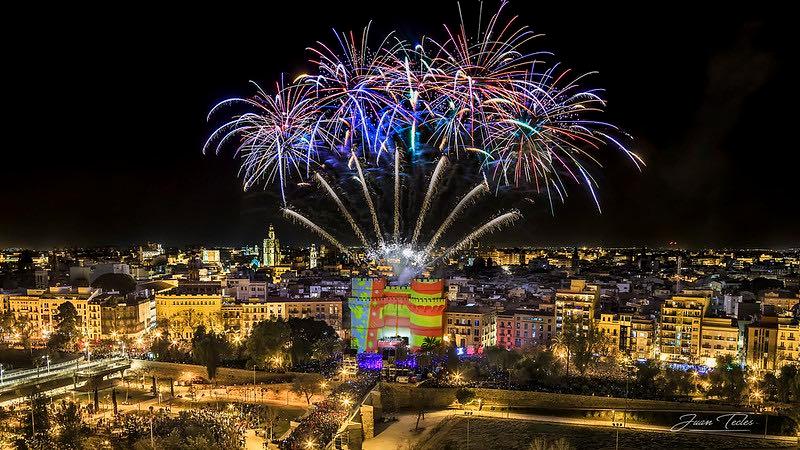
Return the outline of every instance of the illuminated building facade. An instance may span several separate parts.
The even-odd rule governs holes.
[[[443,339],[444,313],[447,303],[444,293],[444,281],[439,279],[414,279],[408,286],[388,286],[384,278],[353,278],[351,288],[351,296],[348,302],[351,319],[351,346],[361,352],[374,352],[384,347],[397,345],[399,341],[406,341],[411,349],[419,348],[426,337]]]
[[[263,245],[262,266],[271,267],[280,264],[281,260],[280,243],[276,236],[274,228],[272,224],[270,224],[267,238],[263,240]]]
[[[734,361],[739,361],[740,357],[739,340],[739,327],[729,318],[718,318],[704,317],[701,322],[701,341],[699,359],[700,363],[713,367],[715,364],[715,358],[722,356],[731,356]]]
[[[513,311],[506,311],[497,313],[495,321],[496,345],[506,349],[516,348],[528,346],[547,347],[556,333],[555,322],[555,317],[552,311],[525,309],[520,309]]]
[[[465,349],[467,354],[479,353],[483,347],[495,345],[495,317],[493,311],[472,307],[450,306],[445,310],[445,328],[444,341],[451,343],[455,346]]]
[[[584,328],[588,322],[594,320],[595,313],[600,297],[600,291],[598,285],[587,284],[585,280],[574,279],[570,281],[570,288],[556,291],[555,303],[556,307],[555,311],[556,325],[557,330],[559,333],[566,318],[569,318],[577,324],[584,324]]]
[[[104,294],[95,300],[101,305],[101,329],[103,338],[116,338],[121,336],[134,337],[138,337],[144,334],[148,327],[150,308],[150,301],[147,297],[125,296]]]
[[[747,329],[746,352],[746,362],[749,369],[757,371],[772,371],[776,369],[776,364],[778,333],[778,321],[777,317],[762,317],[760,321],[749,325]]]
[[[313,244],[312,244],[309,251],[309,266],[308,264],[309,269],[314,269],[317,267],[318,263],[318,253],[315,245]]]
[[[58,306],[69,301],[76,309],[81,335],[94,340],[101,338],[101,317],[100,304],[92,301],[97,292],[83,287],[74,289],[70,287],[51,287],[47,289],[28,289],[24,295],[10,294],[3,303],[5,310],[13,315],[15,321],[26,321],[31,324],[31,336],[33,340],[46,340],[55,329],[58,323]]]
[[[699,355],[701,336],[701,321],[709,305],[709,297],[699,296],[676,295],[664,302],[661,307],[659,336],[660,342],[659,349],[660,359],[664,361],[690,363]]]
[[[223,298],[221,284],[213,282],[195,282],[193,283],[183,283],[174,289],[156,294],[155,299],[157,320],[168,320],[171,335],[176,338],[191,339],[196,326],[203,325],[209,330],[222,331],[223,327],[222,306]]]
[[[778,323],[778,329],[777,344],[776,369],[779,369],[785,365],[793,364],[794,365],[800,364],[800,324],[793,321],[790,323]]]

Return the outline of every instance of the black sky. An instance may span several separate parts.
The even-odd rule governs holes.
[[[0,247],[126,244],[151,240],[171,245],[253,243],[263,238],[265,224],[272,220],[286,241],[300,241],[309,237],[275,216],[276,205],[257,195],[243,194],[231,156],[202,156],[200,148],[211,127],[205,122],[208,108],[224,97],[250,94],[249,79],[272,84],[284,70],[293,75],[301,72],[306,47],[318,39],[331,40],[331,26],[341,30],[360,29],[371,17],[379,31],[395,28],[405,37],[441,33],[441,23],[458,21],[456,2],[427,0],[384,9],[375,2],[291,2],[286,6],[223,6],[188,10],[144,9],[30,11],[19,16],[20,31],[6,31],[5,136],[0,175]],[[586,193],[574,188],[567,204],[551,216],[545,202],[526,212],[526,220],[495,240],[499,243],[643,245],[661,246],[674,239],[684,246],[800,246],[800,221],[797,144],[794,139],[797,93],[789,62],[798,55],[789,16],[769,7],[740,9],[722,5],[700,9],[699,2],[632,8],[595,2],[584,6],[516,1],[509,8],[544,37],[537,42],[543,49],[555,51],[564,63],[581,71],[599,71],[591,82],[607,90],[608,118],[636,137],[632,146],[649,164],[641,175],[614,151],[604,151],[605,170],[599,174],[603,214],[598,214]],[[477,3],[465,1],[464,11],[477,11]]]

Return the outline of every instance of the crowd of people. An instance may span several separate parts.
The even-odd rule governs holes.
[[[300,424],[294,429],[288,438],[281,442],[281,448],[287,450],[296,450],[306,448],[322,448],[335,437],[336,433],[348,418],[355,408],[359,406],[363,398],[377,383],[380,375],[376,372],[365,372],[360,374],[353,380],[345,382],[334,389],[326,399],[313,405],[307,414],[300,420]]]

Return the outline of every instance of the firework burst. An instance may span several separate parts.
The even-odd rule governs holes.
[[[279,186],[285,216],[306,226],[355,259],[357,254],[305,215],[289,207],[285,188],[293,183],[308,183],[313,177],[351,229],[370,262],[395,261],[399,271],[417,270],[444,261],[483,237],[522,218],[518,211],[501,212],[440,251],[437,247],[454,224],[476,201],[491,193],[500,194],[500,187],[545,195],[551,205],[566,198],[570,182],[585,187],[600,209],[593,169],[601,166],[595,155],[603,146],[618,149],[640,170],[644,161],[622,143],[626,137],[616,126],[598,119],[606,106],[601,90],[585,87],[587,74],[576,74],[556,63],[546,63],[552,54],[529,50],[537,35],[524,26],[517,25],[518,18],[502,19],[505,4],[471,35],[463,19],[457,27],[445,26],[442,40],[425,37],[415,46],[391,33],[371,47],[369,24],[358,37],[353,33],[337,33],[335,46],[320,42],[309,49],[313,73],[299,75],[290,84],[278,83],[272,95],[259,88],[251,98],[232,98],[213,106],[209,118],[226,107],[244,107],[245,111],[222,123],[209,137],[204,150],[217,152],[234,142],[245,190],[257,185]],[[444,220],[431,228],[429,241],[422,244],[429,213],[448,170],[454,166],[465,167],[484,179],[457,201]],[[412,165],[438,159],[430,176],[407,234],[403,229],[402,204],[416,194],[402,182]],[[392,179],[392,224],[381,225],[382,208],[370,186],[375,171]],[[337,191],[337,185],[356,181],[360,195],[349,195],[347,204],[364,205],[370,224],[363,228]]]

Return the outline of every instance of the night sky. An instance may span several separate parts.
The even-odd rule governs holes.
[[[250,79],[270,85],[285,71],[292,77],[304,71],[305,48],[319,39],[331,42],[331,28],[360,30],[371,17],[378,33],[394,28],[410,40],[423,33],[441,36],[443,22],[458,22],[456,2],[427,0],[388,10],[374,6],[380,2],[330,2],[315,7],[309,2],[288,2],[290,7],[238,7],[192,10],[92,10],[32,11],[20,16],[24,30],[5,39],[5,134],[0,181],[0,248],[125,244],[154,241],[166,244],[238,245],[259,242],[271,220],[285,242],[300,243],[311,237],[276,216],[277,203],[263,195],[243,193],[232,156],[202,156],[201,145],[212,128],[205,120],[210,106],[225,97],[251,94]],[[551,216],[545,200],[525,212],[526,219],[494,241],[499,244],[634,245],[663,246],[673,240],[685,247],[740,246],[800,247],[800,221],[798,169],[800,158],[795,138],[797,93],[789,63],[798,53],[788,16],[776,11],[740,10],[731,5],[702,11],[696,2],[635,10],[593,2],[586,6],[549,2],[514,1],[509,9],[543,36],[537,43],[539,48],[556,52],[563,63],[580,71],[598,71],[591,84],[607,89],[608,117],[636,138],[631,147],[642,155],[648,166],[640,175],[624,157],[609,148],[600,154],[606,169],[598,173],[603,214],[598,214],[588,193],[573,186],[568,203]],[[464,1],[464,11],[477,12],[477,3]]]

